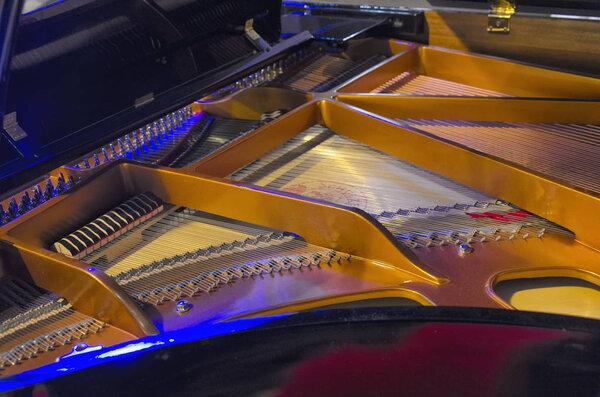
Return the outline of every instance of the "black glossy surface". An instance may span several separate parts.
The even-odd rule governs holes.
[[[7,137],[0,135],[0,158],[3,163],[8,164],[20,158],[21,157],[19,153],[12,145],[9,141]]]
[[[385,22],[386,17],[374,18],[369,18],[360,20],[355,18],[328,16],[308,16],[295,13],[282,16],[282,36],[292,36],[303,31],[310,31],[314,37],[323,40],[338,41],[342,42],[354,38],[367,31]]]
[[[125,126],[114,120],[111,129],[93,130],[92,126],[124,112],[137,113],[141,97],[154,98],[208,77],[201,87],[194,85],[198,96],[210,92],[209,86],[218,80],[212,77],[233,65],[247,62],[262,51],[245,37],[244,28],[246,21],[253,18],[255,29],[268,40],[278,40],[280,31],[280,2],[276,0],[183,0],[175,2],[132,0],[67,0],[21,16],[16,33],[14,50],[1,92],[7,95],[0,114],[16,113],[17,121],[28,137],[14,142],[25,158],[17,164],[5,164],[0,158],[0,187],[3,178],[58,155],[81,147]]]
[[[465,308],[405,307],[319,311],[307,312],[280,319],[252,330],[169,347],[127,358],[52,380],[36,387],[51,396],[75,395],[98,396],[106,395],[217,396],[225,395],[296,396],[314,395],[333,396],[445,396],[449,395],[466,396],[498,395],[503,396],[593,396],[600,392],[600,345],[598,321],[542,314],[501,310]],[[32,387],[14,395],[31,395]]]

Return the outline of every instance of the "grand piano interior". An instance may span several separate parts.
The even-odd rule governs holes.
[[[38,8],[16,1],[2,12],[22,13],[16,29],[4,31],[7,51],[3,52],[2,131],[0,138],[0,376],[8,378],[49,365],[74,353],[120,346],[147,336],[231,320],[331,307],[388,306],[465,306],[548,312],[600,319],[600,155],[600,79],[593,75],[428,45],[421,11],[387,9],[379,14],[293,3],[283,6],[277,1],[102,1],[66,0]]]

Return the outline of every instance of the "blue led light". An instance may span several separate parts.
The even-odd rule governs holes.
[[[161,346],[166,344],[162,341],[157,341],[155,342],[141,342],[137,343],[129,344],[125,346],[111,350],[96,356],[95,359],[101,359],[113,357],[117,357],[150,349]]]
[[[63,356],[58,362],[53,363],[0,380],[0,393],[18,388],[24,387],[38,383],[73,372],[126,357],[130,358],[145,352],[164,347],[237,332],[259,327],[277,319],[288,316],[288,313],[274,316],[235,320],[216,323],[204,323],[197,326],[146,337],[106,348],[102,349],[100,355],[97,348],[83,350],[80,354]]]

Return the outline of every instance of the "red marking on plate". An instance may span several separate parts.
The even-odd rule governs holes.
[[[507,222],[514,222],[532,215],[522,210],[517,210],[519,211],[504,214],[492,213],[493,212],[475,213],[470,213],[465,213],[473,218],[489,218],[500,221]]]

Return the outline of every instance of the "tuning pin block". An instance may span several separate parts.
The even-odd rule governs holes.
[[[123,157],[125,151],[124,148],[124,143],[122,139],[123,138],[118,138],[117,141],[117,145],[119,150],[120,156],[121,157]]]
[[[158,124],[159,123],[155,122],[151,125],[148,125],[145,130],[144,135],[146,142],[151,142],[156,135],[156,131],[158,131]]]
[[[57,179],[56,189],[56,193],[60,193],[64,192],[67,188],[66,186],[66,182],[64,176],[62,172],[60,172]]]
[[[35,185],[37,186],[31,189],[32,196],[31,203],[32,207],[36,207],[40,205],[43,201],[43,198],[41,193],[38,189],[40,185]]]
[[[144,134],[141,130],[139,134],[134,134],[134,136],[136,147],[137,148],[141,150],[143,146],[144,140]]]
[[[67,181],[66,185],[67,189],[71,189],[76,183],[74,178],[73,175],[69,175]]]
[[[103,163],[109,162],[110,160],[106,147],[103,147],[102,149]]]
[[[51,199],[55,195],[55,191],[51,178],[48,178],[47,182],[46,183],[46,187],[44,193],[44,198],[46,201]]]
[[[23,214],[27,212],[31,207],[31,200],[28,192],[26,191],[25,191],[22,196],[18,208],[19,214]]]
[[[0,203],[0,225],[2,225],[5,223],[6,223],[8,215],[4,210],[3,206]]]
[[[15,198],[13,197],[12,197],[8,205],[7,212],[10,219],[13,219],[19,216],[19,210],[18,205]]]
[[[109,144],[109,145],[111,152],[110,158],[111,160],[118,157],[119,156],[117,152],[117,150],[114,144],[112,143]]]
[[[133,150],[135,147],[135,143],[134,143],[129,135],[127,135],[126,138],[125,145],[126,149],[128,152]]]

